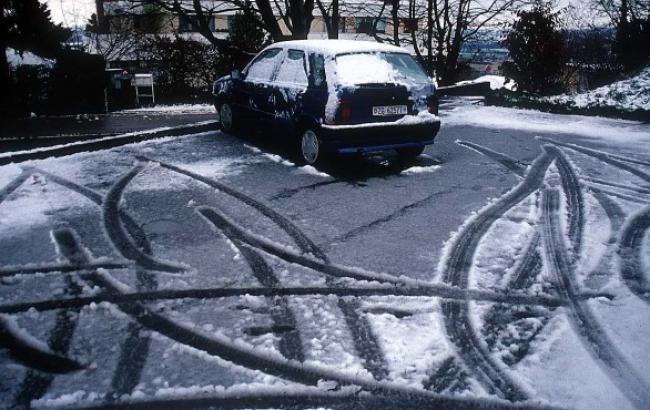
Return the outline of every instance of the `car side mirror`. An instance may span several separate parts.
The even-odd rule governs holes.
[[[242,74],[240,70],[238,69],[233,69],[231,73],[231,78],[237,80],[243,79],[242,78]]]

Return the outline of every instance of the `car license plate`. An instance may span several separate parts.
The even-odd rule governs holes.
[[[384,116],[403,115],[407,115],[407,105],[394,105],[392,106],[372,106],[372,112],[373,116]]]

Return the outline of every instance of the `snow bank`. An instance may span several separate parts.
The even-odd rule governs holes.
[[[505,77],[496,75],[485,75],[475,79],[467,81],[462,81],[455,84],[458,85],[466,85],[486,82],[490,82],[490,88],[493,90],[504,89],[504,88],[511,91],[515,91],[517,87],[515,82],[512,80],[507,80]]]
[[[600,107],[615,108],[620,110],[629,111],[641,110],[650,111],[650,66],[648,66],[637,75],[628,79],[616,82],[593,90],[582,94],[569,94],[547,97],[543,101],[553,103],[566,104],[578,108],[589,108]]]
[[[179,104],[177,105],[159,105],[152,107],[145,107],[118,111],[117,114],[194,114],[209,114],[216,113],[214,106],[211,104]]]
[[[15,50],[11,48],[7,48],[5,52],[8,62],[10,66],[15,68],[24,65],[29,65],[36,66],[41,65],[51,67],[54,65],[54,60],[50,59],[46,59],[39,56],[28,51],[26,51],[21,54]]]
[[[442,122],[443,127],[454,126],[471,126],[484,127],[503,130],[507,129],[534,132],[584,136],[588,138],[595,138],[625,144],[637,144],[642,141],[650,141],[650,127],[639,122],[578,115],[564,115],[545,113],[532,110],[516,109],[491,106],[463,105],[455,108],[443,114]]]

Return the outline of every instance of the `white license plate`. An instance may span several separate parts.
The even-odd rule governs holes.
[[[376,106],[372,107],[372,112],[373,116],[384,116],[403,115],[407,115],[407,105],[394,105],[392,106]]]

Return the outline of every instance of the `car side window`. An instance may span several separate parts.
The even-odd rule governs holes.
[[[306,67],[305,55],[304,51],[298,50],[288,50],[286,56],[281,64],[275,79],[276,82],[293,84],[303,86],[307,86],[308,82]]]
[[[270,81],[273,75],[276,64],[281,55],[282,50],[278,48],[270,49],[263,52],[254,60],[248,68],[246,75],[246,80],[259,81]]]
[[[310,54],[309,59],[311,71],[312,79],[312,85],[317,88],[324,87],[326,83],[326,76],[325,63],[324,58],[322,54]]]

